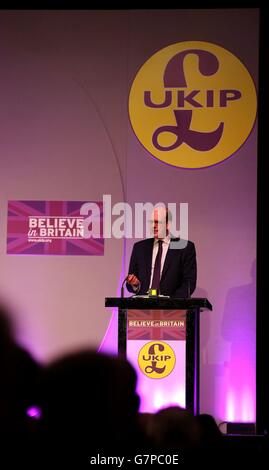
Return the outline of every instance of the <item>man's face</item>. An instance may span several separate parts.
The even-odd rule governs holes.
[[[167,214],[166,216],[166,211],[167,210],[162,207],[161,207],[154,209],[151,220],[152,227],[153,233],[155,239],[161,239],[165,238],[169,231],[169,226],[166,220]]]

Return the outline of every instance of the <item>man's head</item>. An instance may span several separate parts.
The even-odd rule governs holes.
[[[152,213],[151,222],[153,234],[155,239],[162,239],[166,237],[169,233],[170,229],[171,217],[171,213],[167,207],[159,206],[157,206]]]

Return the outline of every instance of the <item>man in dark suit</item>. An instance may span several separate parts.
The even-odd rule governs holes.
[[[159,294],[166,295],[177,298],[185,298],[190,296],[195,289],[196,285],[197,273],[196,252],[194,243],[190,241],[185,241],[173,238],[170,232],[171,213],[167,208],[159,207],[154,210],[152,224],[154,237],[143,240],[134,244],[130,262],[126,286],[129,291],[141,295],[145,295],[150,288],[158,289]]]

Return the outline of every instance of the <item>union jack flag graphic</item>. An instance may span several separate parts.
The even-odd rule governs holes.
[[[128,340],[186,340],[186,310],[128,310],[128,327],[127,336]]]
[[[84,220],[86,216],[80,215],[80,210],[85,201],[8,201],[8,208],[7,231],[7,254],[14,254],[37,255],[76,255],[99,256],[104,255],[103,220],[103,202],[90,201],[98,205],[100,216],[100,238],[85,238],[79,234],[79,230],[75,231],[75,229],[69,230],[64,233],[64,229],[60,230],[51,229],[48,233],[53,235],[43,237],[38,235],[34,236],[34,231],[29,230],[29,218],[41,219],[46,221],[49,219],[50,224],[57,224],[57,219],[66,220],[73,228],[78,221]],[[89,231],[91,227],[89,224]]]

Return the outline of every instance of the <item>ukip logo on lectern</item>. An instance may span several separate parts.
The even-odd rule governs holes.
[[[176,359],[175,354],[173,350],[170,345],[164,342],[158,341],[151,341],[153,342],[146,343],[141,349],[138,356],[138,362],[140,369],[147,377],[156,379],[160,379],[165,377],[169,375],[173,370],[175,366]]]
[[[255,85],[249,71],[236,56],[222,47],[211,43],[199,41],[189,41],[173,44],[160,50],[150,57],[142,66],[135,77],[129,94],[129,116],[135,134],[147,151],[162,162],[178,167],[192,169],[208,167],[224,161],[235,153],[244,143],[250,134],[256,120],[257,102]]]

